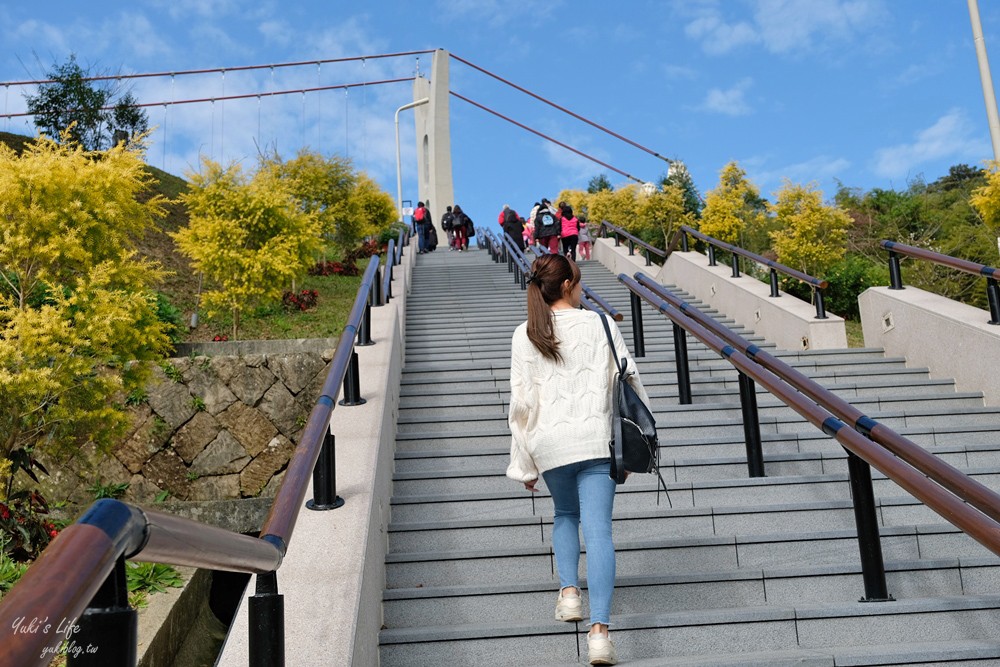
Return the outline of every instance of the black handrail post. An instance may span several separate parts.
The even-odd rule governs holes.
[[[652,265],[651,257],[651,253],[647,248],[645,251],[644,249],[645,261],[646,259],[645,264],[647,267]]]
[[[630,290],[630,304],[631,308],[634,351],[634,356],[640,358],[645,356],[643,324],[641,306],[641,301],[638,295]]]
[[[815,292],[816,312],[817,312],[816,319],[828,319],[825,309],[823,290],[822,288],[816,287],[814,291]]]
[[[688,241],[688,237],[687,232],[681,231],[681,249],[684,253],[689,251]]]
[[[358,332],[356,346],[370,346],[375,344],[371,337],[371,308],[373,291],[370,290],[365,304]],[[379,276],[376,270],[376,279]]]
[[[740,257],[734,251],[732,254],[732,277],[736,278],[740,277]]]
[[[690,383],[690,379],[687,344],[686,331],[679,325],[675,322],[672,326],[674,342],[675,362],[678,386],[679,399],[679,403],[683,405],[688,405],[692,403],[692,395]]]
[[[369,303],[377,307],[383,305],[386,301],[383,296],[382,281],[382,269],[380,265],[376,270],[373,278],[372,293]],[[385,269],[387,273],[391,271],[391,261],[387,259]]]
[[[1000,287],[994,277],[987,277],[987,294],[991,319],[988,323],[992,325],[996,325],[1000,324]]]
[[[890,289],[895,290],[899,290],[904,289],[902,282],[899,255],[890,249],[889,252]]]
[[[118,556],[114,567],[90,602],[87,608],[77,621],[62,619],[56,629],[59,634],[65,633],[67,664],[71,667],[132,667],[136,664],[138,635],[137,626],[138,613],[129,607],[124,556]]]
[[[283,596],[278,593],[276,572],[257,573],[255,595],[249,597],[248,604],[249,635],[248,650],[250,667],[283,667],[285,663]]]
[[[344,500],[336,494],[335,438],[335,437],[328,429],[313,472],[313,484],[314,498],[306,502],[306,507],[311,510],[320,511],[335,509],[343,506]]]
[[[615,231],[614,234],[615,242],[615,246],[618,247],[620,246],[620,237],[617,231]]]
[[[716,266],[715,247],[709,243],[708,250],[709,266]]]
[[[848,463],[850,483],[856,523],[865,593],[865,597],[860,600],[866,602],[894,600],[887,590],[883,557],[881,547],[872,482],[870,465],[859,457],[848,451]]]
[[[343,397],[337,404],[347,406],[354,406],[366,403],[366,399],[362,398],[360,394],[359,360],[357,351],[352,351],[351,359],[344,377],[343,386]]]
[[[770,276],[770,297],[775,298],[780,297],[779,288],[778,277],[776,269],[771,268],[769,272]]]
[[[765,476],[755,384],[751,378],[739,371],[739,386],[749,474],[751,478]]]
[[[628,242],[629,250],[629,255],[633,257],[635,250],[635,246],[634,242],[630,238]]]

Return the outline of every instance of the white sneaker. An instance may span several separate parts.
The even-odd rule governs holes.
[[[608,636],[604,634],[588,634],[588,654],[589,664],[594,665],[614,665],[618,662],[615,648],[613,643]]]
[[[554,616],[556,620],[560,621],[573,622],[582,620],[582,601],[579,594],[570,594],[564,595],[561,589],[558,597]]]

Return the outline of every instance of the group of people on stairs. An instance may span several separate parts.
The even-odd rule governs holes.
[[[534,243],[547,248],[551,253],[559,253],[561,244],[561,252],[575,262],[578,248],[582,259],[589,260],[591,256],[592,238],[587,220],[582,215],[577,217],[568,203],[560,202],[556,208],[548,199],[544,198],[534,204],[527,218],[522,217],[508,205],[504,205],[498,217],[498,222],[502,227],[505,234],[509,235],[522,251],[529,245]]]

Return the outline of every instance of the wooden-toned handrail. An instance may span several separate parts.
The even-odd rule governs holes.
[[[295,449],[268,515],[265,520],[260,534],[263,539],[278,539],[283,549],[287,548],[327,431],[330,423],[335,399],[342,385],[353,353],[354,343],[379,263],[379,257],[375,255],[370,258],[353,306],[344,329],[339,338],[330,369],[318,398],[312,410],[298,445]]]
[[[973,275],[996,278],[1000,276],[1000,272],[996,268],[929,250],[887,240],[881,240],[880,245],[883,249],[914,258],[928,261]]]
[[[889,252],[890,290],[904,290],[902,280],[899,255],[905,255],[913,258],[927,261],[973,275],[985,277],[987,285],[987,298],[991,318],[987,323],[993,325],[1000,325],[1000,284],[998,280],[1000,273],[996,268],[928,250],[886,240],[882,240],[880,246]]]
[[[817,288],[826,289],[829,285],[828,281],[814,277],[734,245],[706,235],[686,225],[682,225],[678,230],[678,234],[687,234],[711,245],[746,258]]]
[[[777,374],[754,361],[750,357],[632,278],[621,273],[619,280],[635,293],[711,349],[723,356],[738,370],[758,383],[810,422],[835,439],[849,451],[879,470],[901,487],[947,520],[996,554],[1000,556],[1000,523],[966,502],[964,498],[937,484],[909,463],[850,427],[824,407],[794,387]]]
[[[753,344],[668,291],[651,278],[641,273],[635,273],[635,281],[678,310],[739,350],[760,365],[778,375],[796,389],[821,405],[839,419],[884,447],[952,492],[963,496],[971,504],[995,520],[1000,521],[1000,495],[898,433],[864,414],[844,399],[823,387],[794,368]]]
[[[196,521],[107,499],[95,502],[76,521],[61,532],[0,603],[0,626],[9,632],[0,643],[0,665],[44,665],[52,659],[43,650],[58,643],[53,634],[42,632],[16,632],[12,629],[18,619],[49,618],[69,622],[81,615],[120,559],[142,556],[143,560],[219,570],[260,574],[273,572],[280,566],[329,424],[337,389],[343,383],[357,332],[379,264],[377,254],[370,259],[345,329],[339,340],[330,371],[281,484],[258,539]]]
[[[624,238],[635,244],[639,245],[649,253],[665,258],[670,254],[667,251],[661,250],[640,239],[634,235],[619,227],[607,221],[601,221],[600,226],[601,230],[604,231],[606,237],[606,231],[610,231],[618,237],[619,236]]]

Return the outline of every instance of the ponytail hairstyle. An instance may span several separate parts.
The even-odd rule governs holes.
[[[527,287],[527,337],[543,356],[556,362],[562,361],[553,327],[553,316],[550,306],[564,297],[562,289],[563,283],[568,280],[571,286],[575,286],[581,279],[580,271],[576,264],[561,254],[546,254],[536,259],[533,264]]]

